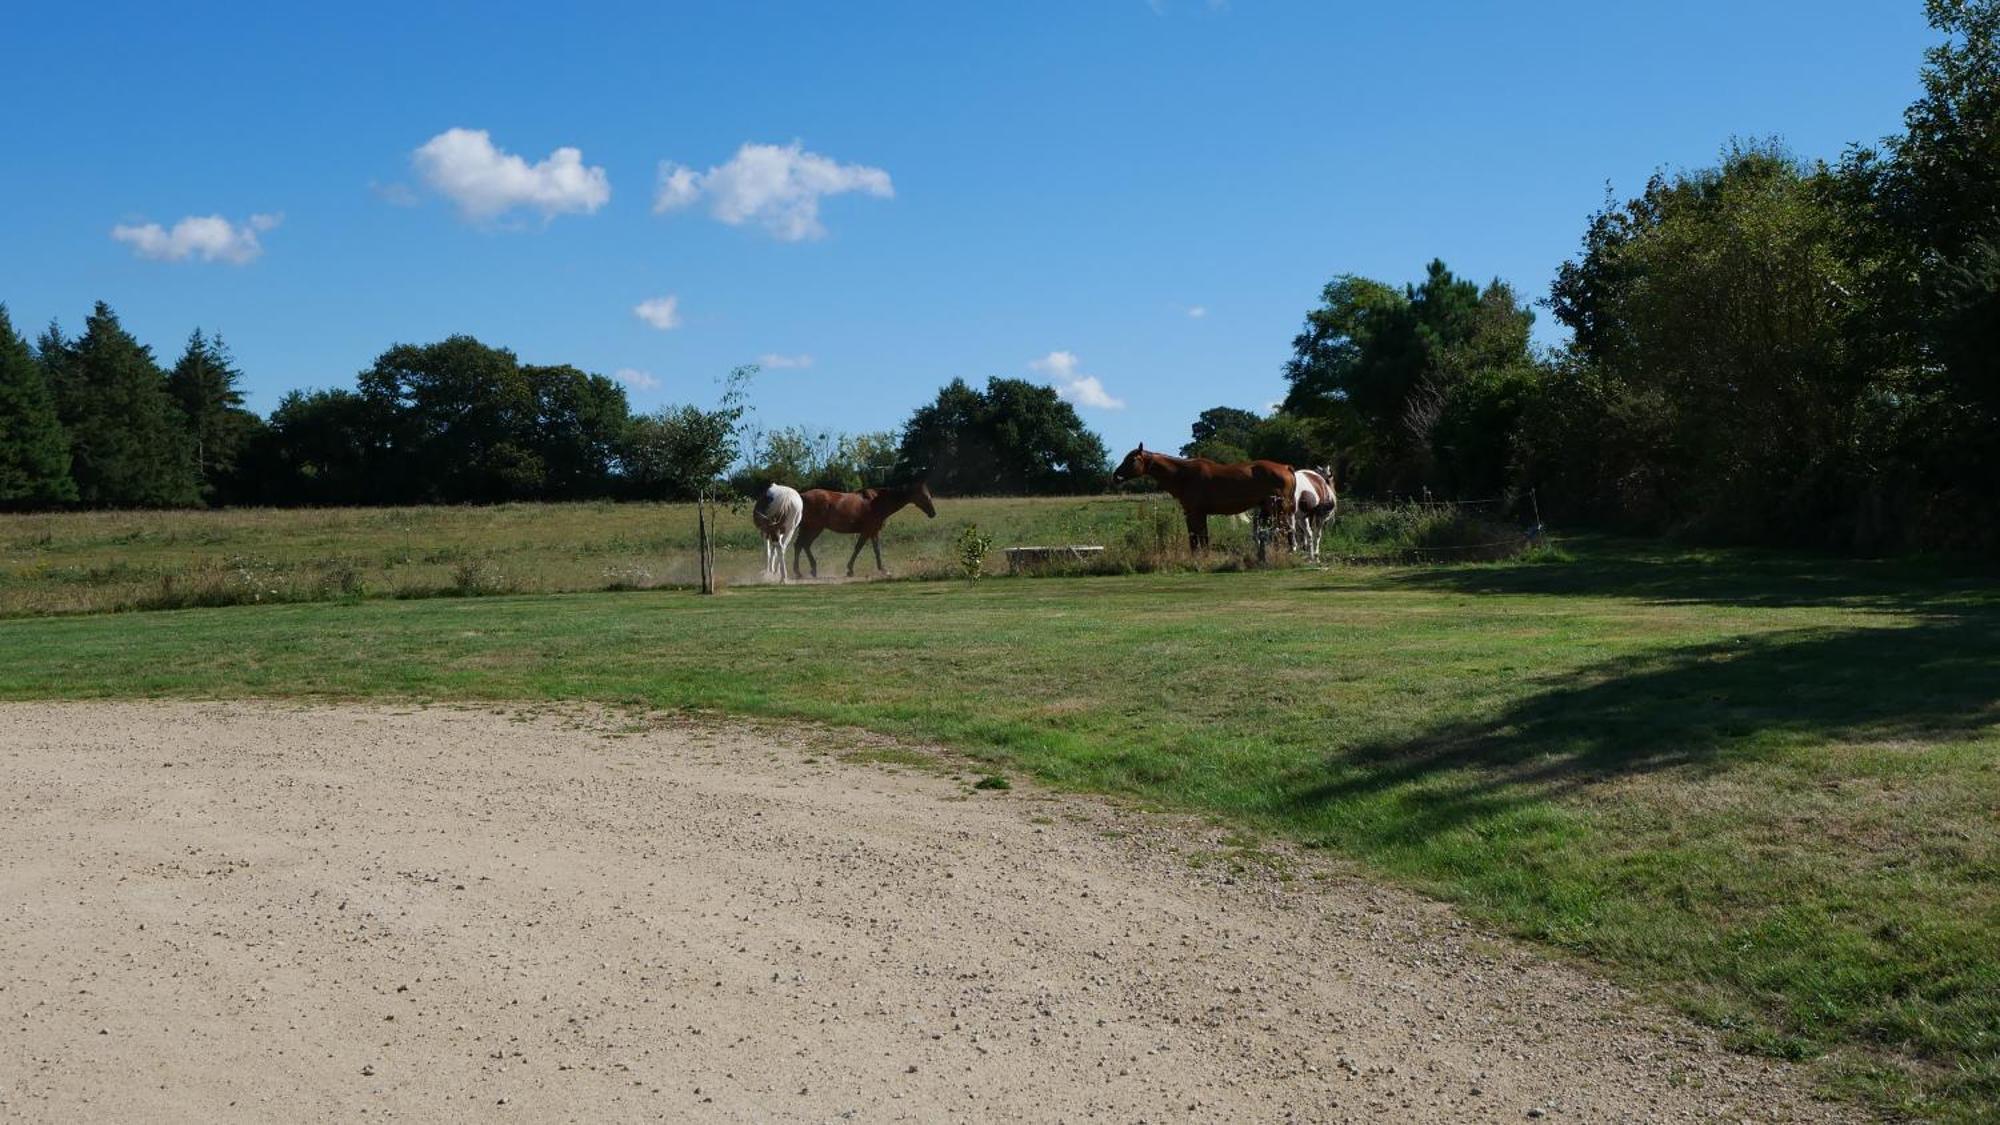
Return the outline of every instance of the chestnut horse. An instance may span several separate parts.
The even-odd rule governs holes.
[[[1145,476],[1153,480],[1181,504],[1188,524],[1190,549],[1199,553],[1209,545],[1208,516],[1229,515],[1261,509],[1268,498],[1278,497],[1281,505],[1288,507],[1294,484],[1293,469],[1275,461],[1261,460],[1242,463],[1222,463],[1203,458],[1181,458],[1144,450],[1143,443],[1125,457],[1112,476],[1115,484]]]
[[[798,565],[799,554],[803,552],[811,567],[813,577],[817,577],[817,564],[811,550],[812,544],[823,531],[857,534],[857,540],[847,566],[847,576],[853,577],[855,563],[864,544],[873,543],[878,572],[885,572],[879,538],[884,523],[904,506],[913,504],[931,518],[937,515],[926,483],[919,481],[912,484],[870,489],[855,493],[818,489],[802,492],[803,516],[793,546],[793,574],[803,578]]]

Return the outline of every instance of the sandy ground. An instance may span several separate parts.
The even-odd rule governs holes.
[[[27,1120],[519,1120],[1552,1121],[1829,1120],[1845,1115],[1804,1095],[1796,1072],[1719,1051],[1707,1035],[1581,972],[1487,938],[1435,904],[1306,865],[1289,880],[1189,858],[1218,846],[1214,827],[1026,790],[975,793],[951,775],[840,761],[855,737],[671,723],[620,736],[615,719],[443,710],[195,704],[0,705],[0,1118]]]

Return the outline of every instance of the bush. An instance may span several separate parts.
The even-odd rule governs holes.
[[[967,580],[976,580],[983,576],[986,555],[992,550],[994,541],[992,536],[981,533],[976,524],[967,523],[961,530],[956,540],[957,560],[961,573]]]
[[[1397,563],[1490,561],[1520,555],[1530,544],[1523,529],[1496,515],[1458,506],[1414,503],[1344,506],[1338,519],[1328,527],[1321,551],[1354,562]]]

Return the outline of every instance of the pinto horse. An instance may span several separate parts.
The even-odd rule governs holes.
[[[759,497],[753,509],[753,521],[765,540],[766,554],[766,575],[773,575],[782,583],[787,578],[784,557],[787,546],[797,534],[802,520],[804,507],[800,492],[786,485],[771,483]]]
[[[1295,469],[1295,483],[1292,493],[1292,531],[1294,548],[1305,551],[1310,560],[1318,562],[1324,527],[1337,513],[1338,499],[1331,478],[1331,468]]]
[[[869,489],[856,493],[817,489],[802,492],[803,515],[793,547],[792,567],[795,576],[803,577],[797,563],[802,551],[811,566],[813,577],[817,578],[817,564],[811,550],[812,544],[823,531],[857,534],[857,540],[847,565],[847,576],[853,577],[855,563],[864,544],[872,543],[878,570],[885,573],[879,537],[883,525],[893,514],[908,505],[914,505],[932,519],[936,514],[931,495],[925,482],[920,481],[910,484]]]
[[[1209,546],[1208,518],[1212,515],[1226,516],[1261,509],[1268,498],[1278,498],[1281,508],[1289,505],[1295,480],[1292,468],[1274,461],[1263,460],[1240,463],[1222,463],[1199,457],[1181,458],[1144,450],[1143,442],[1125,457],[1112,476],[1115,484],[1145,476],[1153,480],[1181,504],[1188,524],[1190,549],[1198,553]]]

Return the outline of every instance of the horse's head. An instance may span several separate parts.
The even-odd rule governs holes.
[[[926,481],[918,480],[902,489],[907,501],[925,513],[928,518],[936,518],[936,513],[933,500]]]
[[[1135,449],[1126,455],[1112,475],[1113,484],[1120,484],[1146,475],[1149,456],[1141,442]]]

